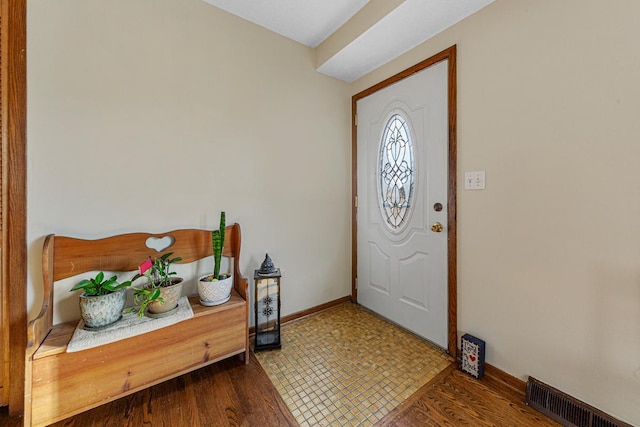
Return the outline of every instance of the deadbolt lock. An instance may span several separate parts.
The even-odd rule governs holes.
[[[443,231],[443,227],[441,223],[437,222],[431,226],[431,231],[438,233],[442,232]]]

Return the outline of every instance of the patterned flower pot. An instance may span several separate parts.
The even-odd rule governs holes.
[[[207,306],[213,306],[221,304],[228,301],[230,299],[231,291],[233,284],[233,276],[226,274],[226,278],[221,280],[211,281],[210,279],[212,275],[206,275],[199,278],[198,285],[198,291],[200,298],[200,304]]]
[[[86,328],[91,329],[104,327],[120,319],[126,302],[126,294],[124,289],[104,295],[98,296],[88,296],[84,294],[79,297],[79,301],[81,316],[84,321]]]
[[[182,294],[183,278],[171,278],[172,285],[160,288],[161,297],[164,299],[164,302],[156,301],[151,302],[147,307],[147,311],[151,314],[165,314],[177,308],[178,301]]]

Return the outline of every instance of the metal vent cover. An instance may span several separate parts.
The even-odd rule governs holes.
[[[616,419],[601,411],[534,378],[529,376],[526,389],[526,404],[554,420],[567,427],[634,427],[629,424]]]

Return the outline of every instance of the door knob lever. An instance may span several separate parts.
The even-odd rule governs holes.
[[[443,227],[441,223],[437,222],[431,226],[431,231],[438,233],[442,232],[443,231]]]

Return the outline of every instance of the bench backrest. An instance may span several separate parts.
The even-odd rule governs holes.
[[[158,234],[140,233],[123,234],[96,240],[89,240],[53,235],[48,235],[45,240],[43,250],[42,265],[44,285],[44,295],[42,308],[37,318],[30,322],[28,330],[28,347],[37,347],[51,329],[53,318],[53,286],[56,281],[91,271],[103,271],[116,272],[137,270],[140,263],[150,256],[157,258],[168,252],[172,252],[183,259],[179,263],[190,263],[212,255],[211,230],[183,229]],[[240,227],[237,223],[226,227],[223,256],[233,258],[234,289],[247,301],[248,282],[239,272],[241,237]],[[173,240],[172,244],[159,252],[146,246],[149,238],[165,241]]]

